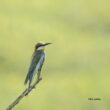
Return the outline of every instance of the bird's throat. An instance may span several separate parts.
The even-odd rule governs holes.
[[[45,50],[45,46],[41,47],[40,47],[36,50]]]

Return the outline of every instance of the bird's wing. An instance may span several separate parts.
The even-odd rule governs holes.
[[[39,61],[41,56],[41,52],[35,52],[32,57],[32,58],[28,72],[28,73],[25,80],[25,85],[27,83],[28,79],[30,79],[33,75],[34,69],[35,71],[36,66]]]
[[[29,73],[33,73],[34,69],[35,71],[36,66],[38,63],[41,57],[41,53],[40,52],[36,52],[33,56],[32,59],[29,69],[28,73],[31,74]]]

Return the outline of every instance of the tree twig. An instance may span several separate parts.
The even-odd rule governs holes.
[[[25,91],[21,93],[19,97],[17,97],[17,99],[5,109],[8,110],[12,110],[16,105],[17,104],[19,103],[22,98],[23,100],[23,97],[28,95],[32,90],[33,89],[34,89],[36,85],[40,82],[41,79],[42,81],[42,78],[39,79],[31,86],[29,88],[25,89]]]

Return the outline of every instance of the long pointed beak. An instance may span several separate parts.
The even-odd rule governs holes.
[[[44,46],[46,46],[53,43],[46,43],[44,44],[42,45]]]

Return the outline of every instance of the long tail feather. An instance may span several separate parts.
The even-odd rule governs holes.
[[[28,73],[27,75],[24,83],[26,85],[29,79]]]

